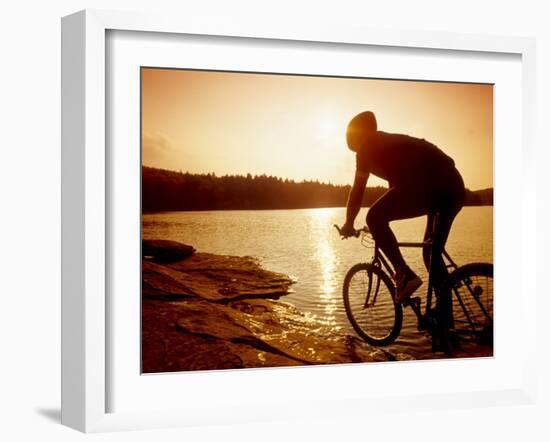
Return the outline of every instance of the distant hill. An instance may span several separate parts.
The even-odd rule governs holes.
[[[231,210],[286,209],[333,207],[345,207],[350,185],[337,185],[315,181],[295,181],[267,175],[227,175],[219,177],[214,174],[191,174],[147,167],[142,167],[142,212],[201,210]],[[481,191],[468,192],[467,199],[468,205],[485,205],[490,200],[492,205],[492,189],[485,189]],[[380,186],[366,188],[362,206],[371,206],[388,188]]]

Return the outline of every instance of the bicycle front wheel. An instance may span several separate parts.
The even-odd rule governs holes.
[[[450,276],[452,287],[454,328],[456,332],[474,339],[478,344],[493,345],[493,265],[488,263],[472,263],[461,267],[454,271]]]
[[[345,276],[343,290],[344,306],[349,320],[357,334],[371,345],[382,346],[392,343],[400,333],[402,322],[402,308],[400,304],[396,303],[394,295],[395,291],[394,286],[387,274],[378,267],[365,263],[361,263],[353,266]]]

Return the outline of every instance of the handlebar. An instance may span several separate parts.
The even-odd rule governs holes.
[[[369,230],[367,226],[365,226],[360,229],[354,229],[354,231],[353,235],[346,235],[342,234],[341,227],[340,227],[336,224],[334,224],[334,226],[342,238],[343,239],[345,239],[351,236],[358,238],[361,234],[362,233],[369,233]]]

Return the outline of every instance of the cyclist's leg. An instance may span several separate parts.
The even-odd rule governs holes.
[[[434,218],[434,213],[430,212],[427,217],[425,230],[423,240],[425,242],[430,239],[432,235]],[[430,260],[431,252],[431,246],[425,245],[422,252],[423,254],[423,260],[426,270],[429,271]]]
[[[412,218],[428,214],[431,201],[427,192],[412,184],[411,186],[397,186],[390,189],[375,202],[369,210],[367,214],[367,225],[378,245],[391,262],[395,270],[403,270],[408,268],[398,247],[396,238],[389,226],[390,221]]]
[[[432,263],[431,268],[432,280],[438,296],[438,307],[441,313],[441,318],[445,320],[447,327],[452,327],[452,297],[451,288],[448,284],[448,278],[449,274],[443,258],[443,253],[454,219],[461,209],[463,205],[464,195],[464,187],[459,174],[447,188],[446,192],[442,193],[436,210],[439,214],[433,234],[432,251]],[[427,223],[425,237],[430,234],[431,230],[430,222],[433,220],[433,215],[430,215]]]
[[[458,210],[450,210],[441,207],[433,209],[434,211],[428,214],[424,236],[424,241],[432,238],[432,246],[425,246],[423,251],[426,270],[430,270],[430,253],[433,261],[432,270],[443,276],[446,271],[446,267],[442,255],[451,227]],[[436,214],[439,214],[436,221]]]

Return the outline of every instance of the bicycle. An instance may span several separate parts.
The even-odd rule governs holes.
[[[387,259],[377,245],[366,226],[355,231],[354,237],[361,236],[363,245],[374,250],[372,261],[355,264],[348,271],[344,279],[343,294],[345,310],[349,320],[357,334],[370,344],[376,346],[386,346],[395,341],[400,334],[403,318],[403,306],[410,307],[416,316],[418,331],[426,331],[432,340],[432,352],[442,351],[451,355],[451,347],[460,348],[460,338],[469,340],[479,344],[492,346],[493,338],[493,265],[489,263],[471,263],[459,267],[444,249],[443,255],[447,269],[451,269],[447,282],[447,293],[451,292],[452,304],[436,295],[436,306],[432,306],[433,295],[435,291],[431,268],[432,235],[422,242],[398,242],[399,247],[422,248],[424,262],[428,271],[428,279],[425,312],[422,312],[421,300],[419,296],[413,296],[401,304],[395,301],[395,287],[393,281],[393,271]],[[438,215],[434,214],[430,232],[434,232],[437,225]],[[334,225],[340,234],[340,227]]]

